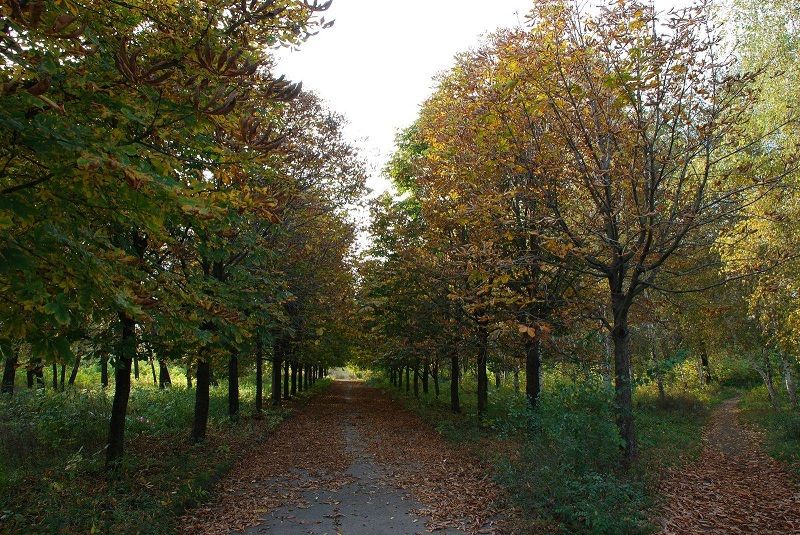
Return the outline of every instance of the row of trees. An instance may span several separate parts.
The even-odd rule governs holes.
[[[795,285],[773,279],[785,270],[795,273],[795,251],[784,240],[796,223],[792,214],[797,198],[793,188],[796,141],[791,105],[772,106],[786,97],[761,61],[775,43],[752,39],[752,33],[785,36],[797,28],[785,22],[790,6],[773,19],[769,30],[751,18],[764,16],[760,7],[737,3],[727,24],[719,23],[709,2],[665,13],[640,0],[620,0],[589,14],[567,1],[536,1],[527,28],[497,32],[482,46],[457,58],[455,66],[440,78],[435,94],[424,104],[415,125],[401,135],[389,171],[402,196],[377,200],[372,230],[376,241],[362,273],[366,333],[384,347],[382,364],[394,375],[405,367],[438,370],[439,362],[450,360],[452,409],[458,411],[459,355],[474,354],[479,414],[487,410],[488,368],[515,370],[524,354],[525,392],[534,405],[541,389],[540,373],[543,350],[554,359],[585,362],[613,381],[617,422],[625,447],[624,460],[629,463],[637,454],[632,406],[633,348],[649,376],[661,382],[666,364],[686,356],[680,349],[691,347],[699,357],[702,380],[711,380],[707,342],[731,338],[723,323],[742,313],[741,323],[774,308],[739,306],[749,300],[747,285],[784,284],[783,299],[791,301]],[[781,42],[785,57],[780,68],[791,69],[797,58],[796,40]],[[709,306],[694,294],[736,280],[745,281],[716,292]],[[762,290],[751,297],[777,296]],[[755,225],[772,225],[766,233]]]
[[[325,367],[346,359],[353,312],[353,271],[350,258],[356,230],[346,211],[364,194],[364,164],[342,136],[342,118],[327,110],[318,98],[273,73],[271,49],[298,44],[328,24],[322,15],[330,4],[293,0],[156,2],[76,2],[10,0],[2,4],[0,38],[0,346],[4,359],[3,392],[13,393],[16,369],[24,365],[35,378],[45,363],[78,365],[83,357],[113,363],[114,394],[107,451],[108,466],[113,467],[123,454],[125,417],[131,384],[131,369],[143,354],[160,365],[162,385],[169,383],[167,362],[184,364],[197,392],[192,440],[205,439],[212,371],[226,369],[230,417],[240,412],[238,380],[241,364],[256,363],[256,410],[261,411],[263,359],[272,359],[274,403],[281,400],[281,371],[295,384],[298,374],[313,380]]]

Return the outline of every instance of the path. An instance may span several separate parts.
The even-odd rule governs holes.
[[[499,492],[484,467],[472,457],[448,444],[428,425],[377,390],[358,382],[335,381],[328,390],[311,401],[308,406],[281,425],[275,434],[234,467],[218,487],[215,501],[184,516],[182,526],[184,533],[215,534],[242,532],[248,535],[370,535],[379,533],[404,534],[426,533],[432,530],[448,535],[502,532],[494,520],[498,516],[494,504]]]
[[[660,491],[667,501],[661,526],[664,535],[703,534],[725,535],[740,534],[768,534],[783,535],[800,533],[800,491],[786,471],[779,463],[764,453],[760,436],[754,431],[741,425],[738,419],[737,398],[725,402],[712,414],[703,437],[704,447],[700,457],[697,461],[669,474]]]

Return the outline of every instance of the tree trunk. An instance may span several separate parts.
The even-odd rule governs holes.
[[[455,351],[451,356],[451,368],[450,389],[451,411],[456,414],[460,413],[459,386],[459,378],[460,368],[458,355]]]
[[[238,350],[232,350],[229,357],[228,368],[228,415],[233,421],[238,420],[240,404],[238,354]]]
[[[478,331],[479,341],[477,360],[477,383],[478,393],[477,391],[478,405],[477,407],[479,415],[484,415],[488,407],[488,381],[487,368],[488,346],[488,330],[486,325],[479,325]]]
[[[291,381],[290,394],[293,398],[297,393],[297,362],[292,360],[291,365]]]
[[[762,357],[762,366],[756,368],[764,383],[768,391],[771,404],[776,408],[778,405],[778,397],[775,389],[772,365],[768,352],[763,347],[761,351]]]
[[[797,404],[797,390],[791,361],[785,354],[781,353],[781,357],[784,383],[791,406],[796,408]]]
[[[420,377],[419,368],[419,364],[417,363],[414,367],[414,380],[413,387],[414,395],[415,397],[419,397],[419,381]]]
[[[427,395],[429,392],[429,365],[426,361],[423,365],[422,377],[422,381],[423,393]]]
[[[501,372],[497,371],[495,373],[495,387],[498,391],[501,387]]]
[[[279,340],[274,345],[272,363],[272,376],[271,395],[272,405],[276,407],[281,405],[281,368],[282,364],[281,360],[282,356],[282,344]]]
[[[711,373],[708,355],[707,350],[705,343],[702,346],[700,354],[701,362],[700,361],[701,375],[701,380],[702,384],[707,385],[711,384],[713,378]]]
[[[298,376],[297,381],[298,391],[303,393],[304,389],[304,366],[302,363],[298,363],[297,368],[297,372]]]
[[[139,360],[138,351],[135,351],[135,353],[133,357],[134,377],[138,381],[140,377],[139,372]]]
[[[403,368],[401,367],[395,370],[395,372],[397,377],[397,384],[398,388],[402,391],[403,383]]]
[[[520,392],[520,387],[519,368],[515,366],[513,376],[513,384],[515,394]]]
[[[4,371],[3,372],[2,383],[0,387],[0,393],[7,394],[13,394],[15,384],[16,370],[18,363],[18,358],[15,352],[13,354],[5,359]]]
[[[58,367],[56,363],[54,362],[51,367],[52,367],[52,381],[53,391],[58,390]]]
[[[119,464],[124,452],[124,436],[125,422],[131,386],[131,363],[134,358],[136,351],[135,321],[121,311],[118,315],[121,325],[121,337],[117,360],[114,371],[115,390],[114,394],[109,428],[108,443],[106,451],[106,469],[115,469]]]
[[[526,397],[532,409],[535,408],[537,404],[541,389],[541,342],[537,332],[537,336],[533,337],[527,336],[525,343],[525,361],[526,383],[525,387]]]
[[[283,364],[283,399],[287,401],[290,397],[290,363],[288,359],[289,358],[285,358]]]
[[[64,363],[61,364],[60,375],[60,391],[64,391],[65,387],[66,373],[66,367]]]
[[[603,335],[604,357],[602,361],[602,373],[604,384],[609,391],[612,387],[613,379],[612,380],[613,358],[613,344],[610,332],[606,331]]]
[[[436,398],[439,398],[440,394],[439,373],[439,363],[437,359],[432,368],[432,375],[434,387],[434,390]]]
[[[108,387],[109,380],[108,373],[108,358],[109,358],[107,354],[103,354],[101,358],[101,387],[104,389]]]
[[[71,387],[75,383],[81,361],[81,357],[78,355],[76,355],[75,361],[69,377],[68,383]]]
[[[256,366],[256,388],[255,411],[259,415],[263,409],[263,343],[259,335],[257,335],[256,340],[255,354]]]
[[[151,351],[148,359],[150,364],[153,381],[154,386],[158,384],[157,374],[156,373],[155,366],[155,362]]]
[[[171,386],[171,378],[169,373],[169,369],[165,359],[159,358],[158,362],[159,364],[159,388],[164,389]]]
[[[614,324],[611,334],[614,352],[615,398],[617,415],[616,420],[620,435],[624,442],[624,448],[623,465],[627,467],[638,455],[633,415],[630,346],[630,333],[628,327],[628,310],[623,303],[619,303],[621,297],[615,296],[613,307],[614,311]]]
[[[186,375],[187,389],[191,389],[193,388],[192,381],[192,373],[191,365],[187,365],[186,370]]]
[[[305,364],[304,369],[303,380],[304,390],[307,390],[309,386],[309,382],[310,366]]]
[[[411,388],[410,381],[410,366],[407,365],[405,368],[405,374],[406,392],[409,393]]]
[[[196,444],[204,441],[206,436],[210,399],[209,400],[210,380],[210,362],[200,359],[197,363],[195,382],[195,398],[194,417],[191,437],[191,441]]]
[[[44,366],[40,357],[31,360],[27,374],[27,380],[28,388],[37,388],[44,389],[45,385],[43,369]]]

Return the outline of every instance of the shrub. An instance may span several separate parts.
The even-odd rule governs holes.
[[[613,419],[610,393],[600,383],[578,384],[564,382],[543,392],[537,409],[530,419],[529,435],[523,446],[519,460],[505,462],[501,469],[500,479],[511,491],[519,505],[542,527],[555,525],[566,533],[628,533],[647,532],[648,526],[645,515],[647,493],[641,482],[621,476],[616,472],[619,458],[620,441]]]

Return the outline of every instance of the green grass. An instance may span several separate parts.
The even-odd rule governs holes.
[[[242,415],[239,422],[233,423],[227,418],[227,384],[222,380],[219,387],[212,387],[208,437],[203,445],[190,445],[188,438],[193,413],[194,391],[179,386],[160,391],[144,375],[132,389],[126,425],[126,450],[123,464],[117,477],[108,477],[103,469],[105,441],[113,389],[107,392],[95,386],[100,378],[90,369],[82,373],[75,387],[61,392],[18,389],[13,397],[0,399],[0,533],[174,533],[178,515],[187,508],[206,500],[213,484],[234,462],[276,428],[290,413],[289,409],[268,410],[259,419],[252,416],[255,395],[253,382],[245,376],[240,384]],[[302,395],[300,402],[328,385],[330,381],[322,380]],[[172,370],[174,383],[182,375],[178,370]]]
[[[578,380],[559,370],[550,370],[544,377],[544,387],[536,412],[529,409],[523,395],[513,391],[509,383],[498,390],[490,385],[488,413],[481,419],[477,418],[474,380],[470,376],[463,382],[461,392],[462,414],[454,415],[449,410],[449,383],[443,381],[439,400],[431,393],[416,398],[398,390],[379,377],[371,381],[399,398],[433,425],[450,441],[472,446],[474,451],[494,463],[498,480],[507,490],[522,513],[521,533],[651,533],[655,528],[649,522],[657,505],[656,484],[666,468],[695,459],[701,448],[700,439],[710,408],[730,393],[716,389],[669,388],[666,403],[659,403],[654,384],[638,388],[635,397],[635,416],[640,447],[640,459],[629,471],[619,468],[620,443],[613,417],[612,393],[598,380],[587,379],[585,375]]]
[[[770,402],[766,387],[762,384],[744,392],[740,403],[741,413],[744,421],[760,428],[764,431],[765,447],[768,453],[779,461],[786,463],[793,468],[797,475],[800,476],[800,412],[797,407],[792,408],[785,396],[785,390],[780,389],[780,385],[776,385],[780,396],[778,406],[774,407]]]

